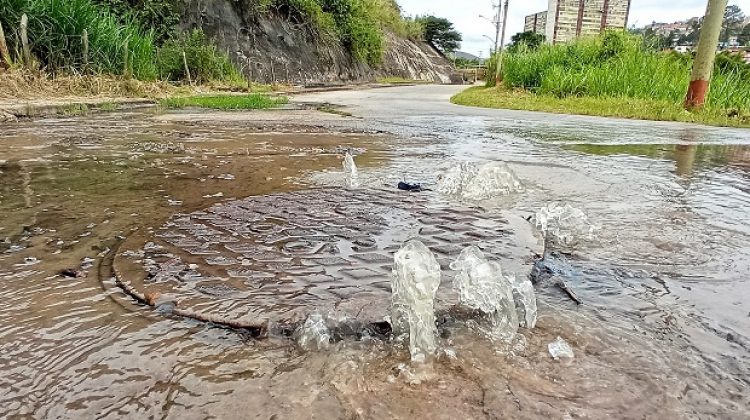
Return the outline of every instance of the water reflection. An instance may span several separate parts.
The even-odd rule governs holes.
[[[613,145],[591,144],[577,144],[564,146],[565,149],[601,156],[634,156],[675,162],[675,174],[684,178],[692,178],[696,173],[701,171],[722,168],[738,169],[744,172],[750,172],[750,146],[742,145],[715,145],[701,144],[697,145],[679,144],[668,145],[664,144],[619,144]]]

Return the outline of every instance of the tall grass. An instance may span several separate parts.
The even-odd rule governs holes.
[[[185,68],[185,60],[193,81],[200,83],[215,81],[224,81],[238,84],[243,82],[244,78],[232,63],[227,55],[220,51],[205,35],[201,30],[194,30],[168,41],[159,49],[157,56],[157,66],[160,78],[167,80],[187,80],[187,74]]]
[[[385,33],[390,32],[402,37],[413,39],[422,39],[424,29],[419,23],[403,17],[400,8],[395,0],[260,0],[256,6],[256,10],[262,12],[275,11],[286,14],[296,23],[312,23],[312,28],[321,35],[328,36],[344,44],[357,60],[371,64],[381,63],[385,47]]]
[[[545,45],[533,51],[521,49],[515,53],[506,54],[503,63],[503,81],[506,86],[526,89],[536,93],[550,95],[562,98],[573,96],[587,96],[603,98],[620,97],[667,101],[673,103],[682,103],[687,89],[692,62],[688,56],[655,52],[645,49],[641,38],[621,32],[611,32],[599,37],[582,39],[572,43],[559,45]],[[750,72],[745,65],[719,60],[711,85],[708,106],[727,110],[734,109],[745,112],[750,111]]]
[[[54,72],[60,70],[79,72],[84,70],[84,64],[82,35],[85,29],[89,37],[89,57],[90,69],[100,73],[121,74],[126,71],[125,55],[125,46],[128,50],[128,60],[127,67],[134,77],[141,79],[152,79],[156,76],[154,35],[152,31],[144,31],[132,16],[115,17],[104,8],[95,4],[90,0],[0,0],[0,19],[6,31],[11,46],[18,55],[19,45],[17,29],[22,15],[26,13],[29,19],[28,31],[30,46],[33,54],[47,70]]]

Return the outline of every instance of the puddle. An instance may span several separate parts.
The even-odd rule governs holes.
[[[604,130],[597,119],[555,120],[533,114],[498,115],[423,101],[418,106],[403,97],[407,111],[379,106],[377,98],[394,99],[384,92],[337,93],[339,99],[363,106],[352,111],[372,114],[367,121],[322,121],[309,114],[265,114],[263,130],[239,114],[125,113],[78,119],[50,119],[4,126],[0,136],[0,382],[0,415],[11,417],[60,418],[234,418],[248,412],[270,418],[493,418],[502,415],[515,418],[747,418],[750,354],[747,297],[750,186],[747,175],[747,137],[737,130],[699,129],[691,145],[679,130],[636,122],[607,122]],[[536,250],[519,245],[534,240],[527,217],[554,200],[581,208],[600,229],[595,243],[580,244],[569,257],[569,282],[585,304],[578,307],[556,288],[538,287],[538,320],[534,331],[523,329],[511,344],[494,343],[474,329],[439,312],[438,359],[427,371],[414,370],[407,346],[379,336],[330,331],[341,338],[315,352],[295,348],[287,330],[258,341],[250,333],[224,328],[139,305],[118,288],[110,274],[119,270],[143,293],[157,291],[163,301],[180,296],[184,307],[203,314],[266,319],[279,326],[302,321],[315,311],[369,322],[387,313],[392,255],[406,238],[421,236],[445,266],[468,243],[484,245],[506,272],[523,272],[533,261],[526,258]],[[436,175],[464,161],[506,163],[524,185],[524,192],[508,200],[475,204],[426,193],[397,192],[394,185],[403,180],[434,188]],[[341,162],[347,149],[355,150],[361,189],[345,190]],[[570,345],[576,357],[568,361],[552,359],[548,346],[559,337]],[[447,307],[457,298],[449,289],[454,274],[446,271],[438,295],[438,306]],[[393,131],[397,137],[365,135],[357,132]]]

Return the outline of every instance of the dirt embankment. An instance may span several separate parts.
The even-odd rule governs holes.
[[[419,80],[442,83],[461,83],[461,78],[450,61],[429,44],[400,38],[391,34],[386,35],[387,44],[382,64],[371,66],[357,61],[343,45],[324,42],[312,32],[305,23],[296,24],[280,16],[259,17],[246,10],[241,2],[230,0],[190,0],[185,2],[183,25],[185,29],[202,28],[206,34],[215,39],[223,50],[228,51],[231,58],[251,80],[264,83],[284,83],[307,86],[348,84],[362,82],[371,82],[380,77],[400,77],[411,80]]]

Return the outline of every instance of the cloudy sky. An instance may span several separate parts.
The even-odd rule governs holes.
[[[494,29],[491,23],[478,17],[481,15],[493,18],[492,0],[398,0],[406,15],[431,14],[448,18],[465,37],[461,50],[477,55],[482,51],[485,58],[494,44],[483,36],[484,35],[494,39]],[[657,0],[633,0],[629,25],[643,26],[653,21],[670,22],[681,20],[704,14],[707,0],[685,0],[679,1]],[[548,0],[510,0],[507,32],[506,39],[523,29],[524,16],[547,9]],[[750,0],[730,0],[729,4],[735,4],[741,7],[746,14],[750,14]]]

